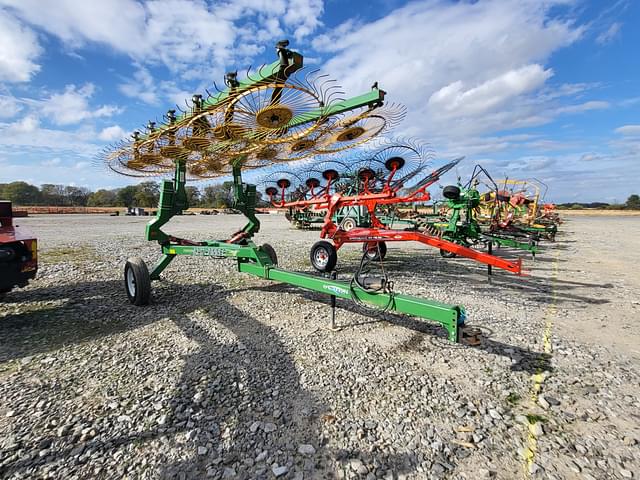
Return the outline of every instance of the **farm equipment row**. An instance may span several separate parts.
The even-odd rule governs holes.
[[[115,173],[136,177],[173,175],[171,180],[163,180],[156,217],[146,226],[146,240],[159,243],[162,256],[150,270],[141,258],[129,258],[124,269],[125,288],[130,302],[141,307],[151,301],[151,285],[178,255],[236,259],[238,271],[330,295],[334,305],[336,297],[350,299],[360,304],[434,320],[445,326],[449,341],[477,344],[479,331],[466,325],[465,308],[460,305],[450,305],[396,293],[383,263],[388,242],[414,241],[439,249],[444,255],[465,257],[516,274],[522,274],[521,260],[512,261],[468,247],[474,232],[459,229],[456,215],[476,208],[477,193],[457,187],[447,188],[447,199],[455,221],[437,232],[393,228],[400,219],[393,213],[398,205],[422,204],[431,198],[427,190],[462,159],[458,158],[432,171],[433,151],[409,142],[381,142],[373,149],[362,152],[360,146],[393,128],[405,116],[405,107],[385,103],[386,94],[375,82],[370,91],[345,100],[332,80],[313,72],[302,75],[303,56],[288,49],[286,40],[275,46],[279,59],[240,80],[235,71],[225,74],[225,88],[205,97],[195,94],[186,111],[168,110],[162,126],[150,121],[144,133],[134,132],[132,138],[104,151],[100,161]],[[252,239],[261,227],[256,215],[257,185],[243,183],[242,170],[269,168],[265,191],[274,207],[290,209],[292,220],[305,225],[322,214],[321,240],[314,245],[310,253],[312,265],[323,275],[288,271],[278,267],[276,250],[268,244],[258,246]],[[207,179],[232,175],[233,181],[234,208],[248,218],[245,227],[222,240],[195,241],[167,234],[162,228],[189,207],[185,187],[187,179]],[[350,280],[336,280],[337,250],[346,243],[362,243],[363,253],[359,267]],[[343,152],[352,148],[359,153],[345,157]],[[332,161],[319,161],[328,154]]]
[[[371,214],[363,198],[355,203],[334,208],[332,212],[332,221],[346,231],[359,227],[373,227],[373,215],[386,229],[407,230],[422,232],[471,248],[486,246],[508,247],[529,252],[534,256],[538,251],[538,242],[542,239],[554,240],[560,221],[552,204],[545,204],[541,210],[539,202],[540,197],[536,180],[522,181],[507,180],[501,181],[501,189],[482,166],[476,165],[467,184],[448,185],[442,189],[444,199],[432,203],[433,213],[417,213],[417,204],[411,212],[404,212],[390,204],[383,209],[377,206]],[[286,202],[284,196],[273,206],[288,207],[287,218],[295,225],[300,225],[301,218],[313,218],[315,223],[324,223],[327,211],[319,203],[294,201],[304,192],[304,186],[297,186]],[[340,188],[347,191],[359,188],[357,173],[352,172],[362,160],[353,162],[355,167],[345,167]],[[443,257],[454,257],[458,254],[444,248],[440,250]],[[301,184],[301,176],[292,172],[282,171],[278,174],[293,175]],[[526,188],[530,185],[536,187],[534,193],[527,195]],[[481,193],[479,189],[482,183],[488,190]],[[266,183],[275,184],[273,178],[267,178]],[[274,185],[270,186],[267,193],[274,193]],[[401,197],[396,202],[406,205]],[[423,197],[407,199],[421,201]]]

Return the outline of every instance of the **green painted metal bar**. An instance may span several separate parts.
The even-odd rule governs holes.
[[[330,105],[325,108],[313,110],[295,117],[288,123],[288,128],[296,127],[315,120],[320,117],[335,115],[356,109],[361,107],[373,105],[381,102],[384,98],[384,91],[374,88],[370,92]]]
[[[175,258],[176,254],[169,254],[165,253],[156,264],[153,269],[150,275],[151,280],[158,280],[162,272],[171,262]]]
[[[356,300],[374,306],[438,322],[447,330],[449,341],[458,342],[458,328],[464,325],[465,315],[464,307],[445,304],[426,300],[411,296],[398,294],[390,295],[386,293],[370,293],[356,286],[352,287],[349,282],[339,281],[296,272],[291,272],[277,268],[240,261],[238,265],[239,271],[247,273],[266,279],[285,283],[310,290],[350,300]]]
[[[519,242],[515,240],[496,236],[487,234],[482,234],[483,237],[492,241],[502,246],[506,246],[516,248],[523,250],[528,251],[534,254],[538,253],[537,246],[534,244],[530,244],[522,242]]]

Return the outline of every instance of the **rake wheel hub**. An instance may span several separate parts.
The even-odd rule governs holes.
[[[161,163],[162,159],[163,158],[159,155],[154,153],[145,153],[147,154],[142,154],[140,155],[140,159],[144,166],[145,165],[155,165]]]
[[[276,158],[278,154],[278,150],[276,148],[272,147],[266,147],[259,150],[256,154],[256,158],[260,160],[272,160]]]
[[[336,137],[336,142],[346,142],[354,140],[361,136],[365,133],[365,128],[357,126],[355,127],[351,127],[339,133]]]
[[[185,153],[183,148],[175,145],[165,146],[160,148],[160,153],[163,157],[168,158],[174,158],[181,157]]]
[[[310,139],[304,139],[296,141],[292,144],[290,148],[292,152],[299,152],[310,149],[314,146],[316,142],[314,140]]]
[[[293,117],[293,112],[289,107],[282,105],[271,105],[260,110],[256,115],[256,122],[261,127],[269,129],[277,129],[285,127],[290,122]]]

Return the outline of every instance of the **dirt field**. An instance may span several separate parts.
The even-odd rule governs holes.
[[[231,260],[177,257],[154,287],[153,305],[138,309],[127,302],[122,282],[122,268],[127,256],[141,256],[151,265],[158,257],[158,247],[143,241],[145,217],[49,216],[18,219],[39,237],[41,271],[30,287],[9,293],[0,304],[0,478],[257,478],[476,479],[481,478],[620,479],[640,476],[640,327],[635,319],[640,312],[640,218],[631,216],[566,216],[556,243],[545,243],[541,255],[523,260],[530,275],[522,278],[498,271],[489,285],[484,268],[466,259],[442,259],[436,250],[410,243],[390,245],[386,265],[399,292],[466,306],[470,324],[481,327],[485,335],[480,347],[462,347],[448,343],[438,325],[403,316],[364,310],[339,300],[339,332],[328,331],[328,298],[240,274]],[[272,243],[284,268],[309,272],[308,252],[319,232],[291,230],[282,215],[263,215],[258,243]],[[176,217],[170,233],[196,239],[223,238],[243,223],[240,215]],[[349,245],[339,252],[339,276],[348,279],[360,259],[359,248]],[[516,252],[499,249],[498,254],[514,258]]]

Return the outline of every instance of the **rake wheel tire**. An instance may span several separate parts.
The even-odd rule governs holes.
[[[270,244],[266,243],[260,246],[260,250],[261,250],[268,255],[273,265],[276,266],[278,265],[278,260],[277,255],[275,250]]]
[[[384,260],[387,252],[387,247],[384,241],[379,242],[363,243],[363,251],[367,256],[369,260],[374,261],[379,261]],[[375,243],[377,246],[370,248],[370,243]]]
[[[442,249],[440,249],[440,255],[444,258],[456,258],[457,256],[457,254],[453,252],[450,252],[446,250]]]
[[[357,227],[357,223],[355,219],[351,217],[346,217],[340,224],[341,228],[345,231],[349,231]]]
[[[449,185],[444,187],[442,193],[443,197],[444,197],[451,200],[455,200],[459,199],[460,195],[461,192],[459,187],[454,185]]]
[[[125,289],[130,302],[137,306],[141,306],[149,304],[151,295],[151,281],[149,271],[144,261],[138,257],[132,257],[127,260],[124,271],[124,279]]]
[[[317,241],[312,247],[310,251],[310,261],[315,270],[322,272],[329,272],[333,270],[337,263],[337,250],[330,242],[324,241]]]

